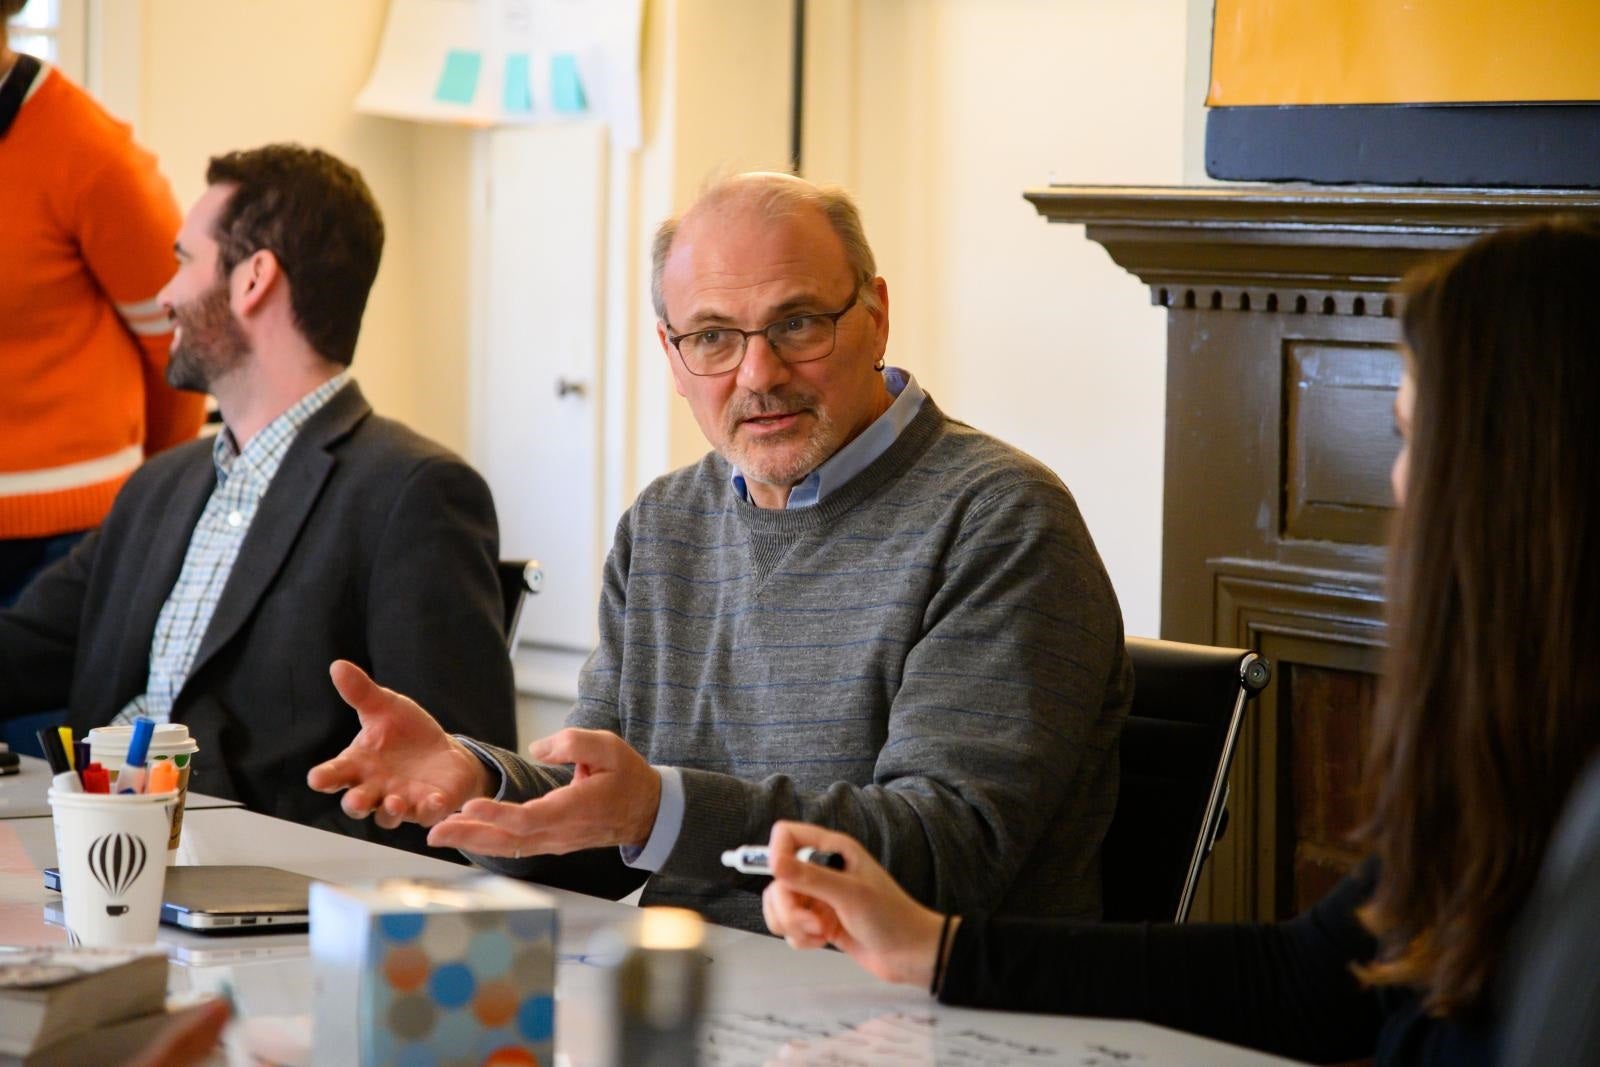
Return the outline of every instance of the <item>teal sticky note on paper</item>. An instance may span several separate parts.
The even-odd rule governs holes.
[[[587,103],[575,57],[570,52],[553,55],[551,62],[552,103],[557,111],[569,113],[586,111]]]
[[[479,52],[451,48],[446,54],[444,66],[434,93],[435,99],[444,103],[470,104],[474,97],[482,64],[482,58]]]
[[[503,88],[502,103],[505,111],[523,113],[531,112],[532,104],[529,55],[525,54],[509,54],[506,59]]]

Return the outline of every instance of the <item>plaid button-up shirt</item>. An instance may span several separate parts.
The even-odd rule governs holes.
[[[142,715],[167,723],[175,700],[185,681],[258,507],[301,427],[351,379],[348,370],[333,377],[278,416],[240,448],[226,428],[215,438],[213,455],[218,481],[192,533],[180,573],[159,615],[151,644],[150,669],[145,693],[131,700],[114,721],[122,724]]]

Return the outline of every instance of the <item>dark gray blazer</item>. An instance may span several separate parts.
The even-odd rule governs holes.
[[[309,767],[336,754],[354,737],[359,723],[328,680],[328,665],[338,657],[356,662],[383,684],[412,696],[448,729],[507,746],[515,743],[513,688],[495,569],[499,541],[492,498],[482,478],[460,458],[393,421],[377,416],[351,382],[304,425],[261,502],[171,716],[188,727],[200,746],[192,789],[241,801],[253,811],[423,851],[420,828],[388,832],[343,816],[336,797],[315,793],[304,784]],[[0,717],[65,706],[77,736],[107,722],[146,687],[155,621],[178,576],[195,525],[216,482],[209,439],[159,454],[131,475],[102,527],[30,585],[13,608],[0,613]]]

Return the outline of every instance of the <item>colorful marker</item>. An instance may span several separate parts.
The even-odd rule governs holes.
[[[178,788],[179,771],[171,760],[164,759],[156,761],[150,766],[146,792],[153,794],[176,792]]]
[[[110,780],[109,773],[99,762],[91,762],[81,773],[83,792],[95,794],[110,794]]]
[[[51,768],[53,787],[62,793],[82,792],[82,785],[78,776],[71,768],[61,734],[54,728],[45,727],[35,731],[42,750]]]
[[[142,717],[135,720],[123,767],[118,776],[118,794],[143,793],[147,773],[146,762],[155,724],[154,720]]]

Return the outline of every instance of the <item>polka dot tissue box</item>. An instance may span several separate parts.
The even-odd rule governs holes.
[[[366,886],[313,885],[310,896],[311,940],[315,979],[314,1062],[369,1067],[551,1067],[554,1061],[554,968],[558,911],[552,897],[522,883],[498,876],[485,875],[448,882],[389,880]]]

